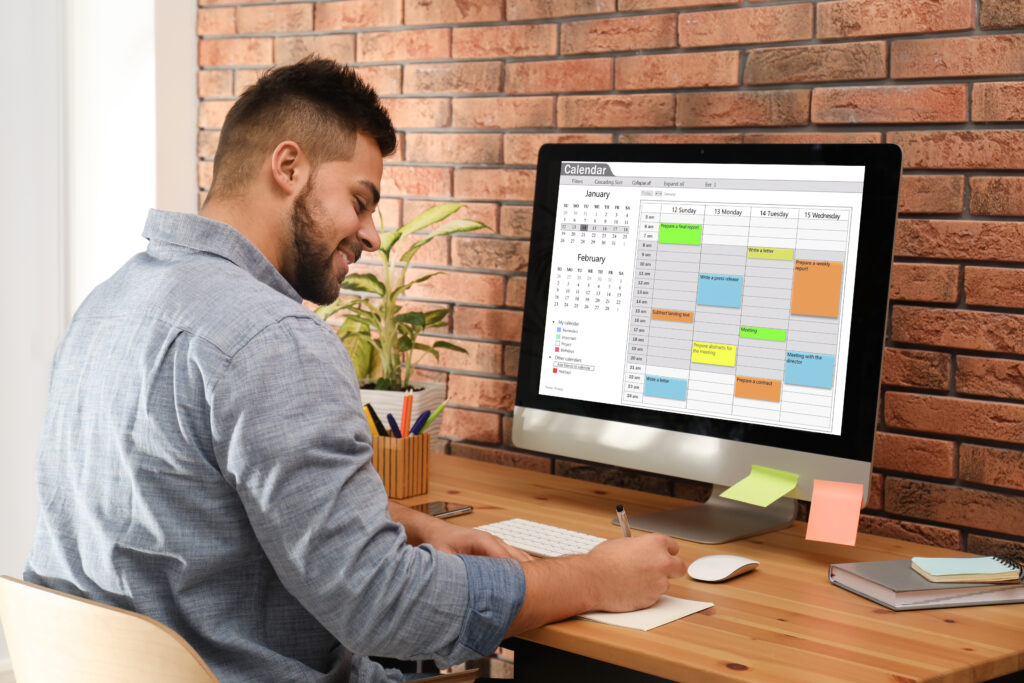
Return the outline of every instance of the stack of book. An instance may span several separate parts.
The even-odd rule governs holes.
[[[908,610],[1024,602],[1024,584],[1022,580],[1022,565],[1006,558],[990,557],[925,558],[916,557],[909,560],[901,560],[834,564],[829,568],[829,580],[834,584],[893,610]]]

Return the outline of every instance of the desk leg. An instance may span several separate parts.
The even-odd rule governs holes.
[[[520,683],[563,683],[601,681],[620,683],[669,683],[668,679],[653,676],[611,664],[519,639],[513,638],[502,644],[515,652],[514,664],[515,682]]]

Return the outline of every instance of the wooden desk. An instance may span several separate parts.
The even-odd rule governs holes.
[[[681,541],[681,555],[689,560],[712,553],[736,553],[761,561],[758,570],[722,584],[702,584],[685,577],[673,581],[670,595],[715,603],[713,608],[644,633],[575,619],[553,624],[522,634],[521,640],[671,680],[700,681],[857,681],[984,681],[1024,669],[1024,604],[894,612],[830,584],[826,576],[829,563],[907,558],[914,555],[956,554],[933,547],[862,534],[855,548],[803,540],[806,524],[797,523],[789,529],[714,547]],[[433,455],[429,494],[401,501],[407,504],[443,500],[473,504],[475,513],[451,520],[469,527],[518,516],[613,539],[621,532],[610,523],[617,502],[636,514],[687,504],[676,499],[441,455]],[[517,648],[517,673],[526,664]],[[604,677],[589,680],[623,680]]]

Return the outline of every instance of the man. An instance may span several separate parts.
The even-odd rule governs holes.
[[[144,231],[150,246],[94,291],[77,312],[56,354],[44,432],[38,454],[40,508],[34,545],[25,572],[26,580],[153,616],[189,640],[222,681],[366,681],[402,680],[367,657],[434,658],[441,666],[490,653],[503,637],[590,609],[627,610],[649,606],[683,570],[676,543],[657,535],[609,541],[585,556],[533,562],[488,534],[455,526],[389,502],[370,464],[370,440],[351,363],[333,332],[300,304],[303,298],[322,303],[333,300],[350,265],[380,244],[371,216],[378,201],[384,156],[395,150],[395,132],[376,95],[349,70],[328,60],[312,59],[270,71],[234,104],[222,128],[210,194],[198,216],[152,211]]]

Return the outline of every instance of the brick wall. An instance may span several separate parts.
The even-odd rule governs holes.
[[[744,0],[348,0],[328,2],[243,2],[199,0],[199,191],[208,186],[219,126],[232,100],[264,69],[314,52],[353,64],[380,91],[401,133],[400,151],[386,165],[383,182],[385,228],[392,228],[436,199],[467,201],[464,214],[492,225],[495,231],[438,239],[417,264],[451,272],[414,290],[410,306],[446,301],[452,308],[450,335],[470,354],[447,353],[422,376],[447,381],[451,402],[442,431],[453,454],[694,498],[707,494],[703,485],[519,452],[510,443],[536,153],[543,142],[893,142],[904,149],[905,163],[871,498],[861,528],[954,549],[1024,553],[1024,122],[1024,0],[843,0],[827,2]]]

